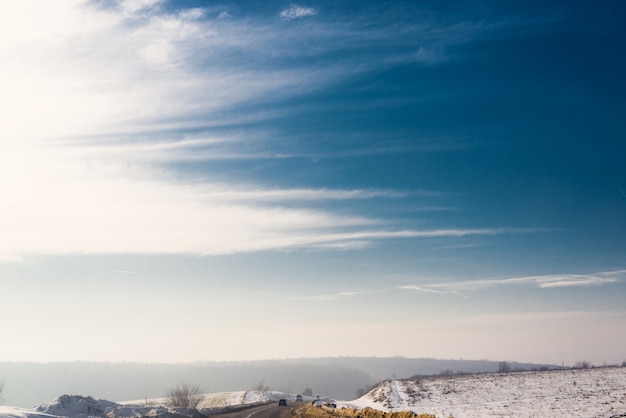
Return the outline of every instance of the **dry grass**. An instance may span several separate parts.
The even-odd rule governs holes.
[[[297,409],[292,412],[295,418],[435,418],[435,415],[429,414],[423,414],[417,415],[411,411],[387,412],[373,409],[368,407],[359,410],[350,408],[351,409],[333,409],[313,406],[309,404]]]

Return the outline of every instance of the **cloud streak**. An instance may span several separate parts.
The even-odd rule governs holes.
[[[594,273],[592,274],[566,274],[546,275],[519,277],[496,279],[473,280],[445,283],[439,283],[416,285],[410,285],[400,286],[399,289],[431,293],[446,294],[452,294],[465,296],[465,292],[472,292],[495,287],[528,286],[544,289],[556,288],[575,287],[601,286],[609,284],[621,282],[626,279],[626,270],[617,270]]]
[[[238,105],[271,102],[328,86],[355,73],[373,69],[385,60],[324,60],[322,65],[314,65],[310,58],[323,57],[346,49],[359,50],[366,44],[394,45],[398,38],[361,21],[366,31],[358,23],[338,25],[318,21],[303,32],[272,21],[210,18],[202,9],[167,12],[158,1],[123,1],[118,8],[101,8],[87,1],[62,0],[53,6],[42,6],[31,0],[5,2],[2,23],[5,35],[0,45],[3,66],[0,70],[0,86],[3,92],[3,112],[7,121],[0,129],[4,141],[22,141],[26,138],[60,137],[117,133],[154,132],[169,129],[196,128],[219,125],[230,119],[242,122],[256,116],[236,111]],[[424,44],[458,42],[457,32],[477,33],[478,28],[462,28],[453,25],[445,32],[440,26],[423,24],[406,29],[415,32],[415,45],[404,45],[409,50],[425,48]],[[293,5],[282,12],[287,20],[315,14],[315,9]],[[293,66],[293,57],[300,57],[302,64]]]
[[[179,161],[259,157],[259,147],[245,147],[266,138],[244,129],[241,133],[209,134],[202,130],[225,123],[224,118],[244,125],[262,116],[239,109],[295,96],[332,84],[355,70],[351,62],[339,60],[317,66],[307,59],[294,67],[292,57],[324,56],[350,46],[362,48],[363,41],[377,36],[380,44],[394,43],[387,34],[315,22],[307,31],[297,31],[281,22],[243,18],[211,18],[205,9],[168,11],[160,0],[127,0],[108,8],[82,0],[61,0],[52,6],[31,0],[2,2],[0,22],[4,35],[0,41],[0,88],[3,92],[1,113],[6,123],[0,124],[0,194],[8,197],[0,210],[0,228],[3,232],[0,260],[18,259],[26,254],[123,253],[180,253],[221,254],[291,248],[359,249],[385,239],[481,236],[530,232],[506,228],[396,229],[392,221],[354,213],[339,213],[327,208],[309,207],[312,202],[364,199],[393,199],[438,194],[430,191],[350,190],[275,187],[186,175],[172,166]],[[457,42],[457,36],[427,25],[406,29],[431,34],[429,43]],[[288,21],[318,13],[312,8],[293,5],[280,13]],[[302,48],[314,40],[318,48]],[[269,152],[266,158],[280,158],[277,154]],[[332,39],[341,40],[342,45],[333,45]]]
[[[279,15],[281,19],[288,20],[292,20],[315,15],[318,13],[314,8],[309,7],[305,7],[293,4],[289,8],[282,10]]]
[[[403,285],[395,287],[390,287],[371,289],[361,289],[353,291],[346,291],[301,297],[300,300],[321,301],[333,301],[357,297],[373,293],[401,291],[410,291],[438,295],[453,295],[469,299],[469,293],[496,287],[511,288],[523,286],[545,289],[576,287],[603,286],[616,283],[626,282],[626,270],[613,270],[588,274],[565,274],[518,277],[486,280],[472,280],[443,283],[431,283],[415,285]],[[537,315],[533,313],[527,315]]]
[[[374,293],[371,291],[345,291],[341,292],[304,296],[295,298],[296,300],[316,302],[325,302],[341,300],[357,297],[366,293]]]

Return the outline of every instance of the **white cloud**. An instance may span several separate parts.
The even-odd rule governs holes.
[[[541,288],[565,287],[580,286],[599,286],[619,281],[616,273],[612,273],[610,277],[606,277],[606,273],[599,275],[567,275],[545,276],[527,278],[530,283],[536,283]]]
[[[150,9],[163,3],[163,0],[121,0],[119,3],[120,7],[124,12],[126,14],[133,14],[143,10]]]
[[[0,57],[4,60],[0,72],[0,89],[3,93],[2,110],[7,122],[0,127],[1,137],[46,137],[138,130],[205,126],[220,123],[214,118],[197,116],[247,103],[313,90],[360,68],[347,61],[306,68],[276,67],[276,58],[296,54],[323,53],[334,48],[353,48],[371,42],[394,43],[387,32],[337,27],[318,23],[306,31],[295,32],[284,25],[256,24],[250,20],[208,19],[201,8],[169,13],[161,9],[159,0],[128,0],[120,2],[117,8],[100,8],[84,0],[63,0],[47,2],[9,0],[0,4]],[[316,14],[313,8],[292,5],[280,13],[285,20]],[[442,33],[441,29],[427,25],[418,30]],[[456,36],[444,32],[440,44]],[[315,39],[316,48],[302,48]],[[382,58],[367,65],[381,65]],[[478,30],[463,28],[464,33]],[[408,39],[421,38],[418,33]]]
[[[471,280],[456,282],[424,284],[422,285],[410,285],[400,286],[401,289],[435,293],[446,293],[464,296],[461,292],[466,291],[474,291],[487,288],[503,286],[534,286],[540,288],[600,286],[618,282],[626,280],[626,270],[617,270],[594,273],[592,274],[571,274],[547,275],[494,279]]]
[[[64,0],[53,4],[27,1],[21,2],[11,1],[0,4],[0,54],[4,65],[0,68],[1,110],[5,121],[0,128],[2,140],[92,134],[164,128],[169,121],[186,119],[186,126],[199,123],[191,116],[267,98],[270,91],[274,97],[281,92],[315,84],[303,82],[303,73],[294,69],[276,69],[266,72],[226,60],[233,50],[265,51],[264,42],[270,44],[274,36],[268,28],[244,29],[248,23],[231,24],[223,21],[198,20],[203,14],[196,9],[175,14],[157,13],[143,16],[140,11],[159,3],[152,1],[125,2],[123,12],[116,9],[99,9],[77,0]],[[321,70],[315,77],[326,78]]]
[[[100,8],[85,0],[62,0],[44,3],[33,0],[11,0],[0,3],[0,92],[0,148],[0,193],[4,199],[0,211],[0,253],[5,261],[25,254],[94,253],[185,253],[216,254],[298,247],[358,249],[380,239],[431,237],[452,237],[521,232],[512,230],[461,229],[417,231],[381,228],[378,220],[305,207],[307,201],[403,197],[403,193],[385,190],[286,189],[184,178],[166,167],[174,160],[224,158],[232,145],[246,140],[236,135],[187,137],[180,140],[154,140],[162,131],[223,123],[214,113],[273,97],[290,96],[316,88],[345,73],[341,65],[322,68],[270,68],[265,60],[286,50],[298,50],[299,43],[289,44],[282,29],[229,19],[207,19],[200,8],[170,14],[162,10],[160,0],[126,0],[111,8]],[[281,18],[290,19],[316,14],[314,9],[293,5],[281,13]],[[262,66],[232,58],[238,53],[259,61]]]
[[[289,8],[282,10],[279,15],[281,19],[288,20],[298,19],[299,18],[316,15],[317,11],[313,8],[300,6],[298,5],[292,4]]]
[[[204,193],[211,188],[204,185],[182,184],[169,182],[166,176],[150,168],[117,166],[96,161],[77,162],[56,154],[56,164],[41,160],[36,173],[29,173],[30,165],[20,169],[20,161],[3,161],[3,166],[12,172],[0,184],[3,195],[11,196],[0,210],[0,222],[3,232],[0,254],[55,253],[192,253],[211,254],[262,250],[315,243],[319,232],[336,228],[367,225],[370,221],[353,217],[344,217],[307,209],[271,208],[243,199],[234,202]],[[55,156],[55,151],[47,150],[48,156]],[[27,162],[33,164],[32,154]]]
[[[416,291],[427,293],[444,294],[448,293],[448,292],[440,290],[435,289],[428,285],[424,286],[410,285],[405,285],[403,286],[399,286],[400,289]]]
[[[313,247],[326,248],[359,248],[381,239],[453,237],[507,233],[512,231],[495,229],[393,230],[380,228],[380,221],[354,215],[346,216],[300,206],[307,201],[359,199],[396,196],[394,192],[379,190],[275,189],[241,185],[235,187],[226,183],[182,182],[169,172],[135,157],[136,152],[118,153],[116,159],[105,158],[107,152],[91,154],[83,152],[78,148],[41,144],[34,150],[13,149],[0,156],[0,190],[4,196],[10,196],[0,209],[0,226],[3,231],[3,239],[0,243],[0,254],[65,253],[183,253],[218,254],[276,249]],[[280,206],[287,202],[297,202],[299,206],[294,208]]]

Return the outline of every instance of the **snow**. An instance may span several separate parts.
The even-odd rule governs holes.
[[[466,418],[496,416],[501,417],[526,417],[539,416],[543,418],[556,417],[606,418],[626,414],[626,368],[598,368],[597,369],[483,374],[445,377],[427,377],[414,380],[393,380],[385,381],[362,397],[353,401],[338,403],[340,407],[372,408],[387,411],[411,410],[416,413],[426,413],[435,414],[437,418]]]
[[[626,417],[626,367],[593,369],[480,374],[384,381],[361,398],[351,401],[335,402],[339,407],[372,408],[384,411],[412,411],[416,413],[435,414],[437,418],[513,417],[572,418],[593,418]],[[165,399],[147,399],[118,403],[75,395],[63,395],[48,403],[29,410],[7,406],[0,406],[0,418],[56,418],[60,417],[77,418],[133,418],[142,416],[161,417],[170,416],[172,411],[163,405]],[[278,392],[237,391],[208,394],[201,408],[214,414],[221,408],[240,407],[274,401],[280,398],[295,399],[295,395]],[[185,411],[176,410],[179,416],[185,416]]]
[[[77,418],[87,418],[91,416],[104,416],[108,413],[118,408],[118,404],[110,401],[102,400],[95,400],[94,398],[74,395],[63,395],[47,404],[36,407],[34,410],[38,412],[43,412],[55,416],[71,416]]]
[[[0,406],[0,417],[5,418],[49,418],[54,416],[47,414],[10,406]]]
[[[158,418],[158,417],[175,416],[169,412],[175,411],[180,416],[192,416],[187,409],[168,409],[165,405],[165,399],[147,399],[117,403],[106,400],[99,400],[88,396],[70,395],[63,395],[45,404],[41,405],[30,410],[7,406],[0,406],[0,418],[119,418],[131,418],[147,416]],[[237,392],[210,393],[205,395],[205,400],[200,406],[200,410],[210,410],[214,413],[221,409],[250,406],[275,401],[280,398],[285,398],[295,399],[295,395],[286,394],[281,392],[235,391]]]
[[[291,395],[281,392],[269,391],[265,392],[253,391],[233,391],[231,392],[207,393],[203,403],[199,405],[199,409],[216,409],[244,405],[248,405],[264,403],[277,400],[284,397],[289,397],[295,399],[295,395]],[[165,398],[152,398],[121,402],[122,405],[158,405],[163,406],[167,403]]]

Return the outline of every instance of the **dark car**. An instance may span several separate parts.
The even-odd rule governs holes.
[[[297,395],[296,396],[296,401],[298,402],[302,402],[303,400],[303,396],[299,394]]]
[[[278,406],[287,406],[287,402],[286,399],[280,399],[278,403]]]

